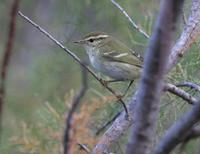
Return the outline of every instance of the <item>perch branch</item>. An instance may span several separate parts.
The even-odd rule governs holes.
[[[164,92],[167,91],[181,98],[191,105],[196,103],[197,101],[197,99],[185,91],[179,88],[172,84],[168,83],[166,83],[163,90]],[[102,126],[96,133],[96,135],[98,135],[105,130],[106,126],[107,127],[115,121],[119,116],[122,112],[122,111],[118,113],[113,117],[113,118]]]

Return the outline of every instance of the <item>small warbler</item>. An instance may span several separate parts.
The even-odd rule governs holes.
[[[135,79],[139,78],[141,71],[141,70],[143,63],[143,58],[138,54],[129,48],[121,42],[115,38],[103,32],[91,32],[81,39],[81,40],[74,42],[83,45],[89,57],[91,64],[94,68],[95,70],[104,74],[105,75],[110,77],[114,79],[114,81],[132,81]]]

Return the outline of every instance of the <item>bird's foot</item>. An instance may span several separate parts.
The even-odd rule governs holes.
[[[101,79],[100,80],[100,81],[104,87],[108,87],[108,81]]]
[[[118,94],[117,97],[118,101],[119,101],[125,96],[123,95],[122,95]]]

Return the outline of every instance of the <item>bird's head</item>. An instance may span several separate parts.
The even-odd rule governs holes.
[[[76,43],[83,45],[87,48],[95,48],[99,46],[101,46],[101,44],[105,44],[103,43],[107,41],[105,40],[108,40],[110,36],[107,34],[103,32],[92,32],[86,35],[81,39],[77,41],[73,42]]]

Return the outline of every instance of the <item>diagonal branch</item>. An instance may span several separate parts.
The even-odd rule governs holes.
[[[133,20],[123,8],[114,0],[110,0],[125,16],[126,18],[127,16],[127,18],[134,28],[137,30],[144,36],[148,39],[150,38],[150,36],[136,24]]]

